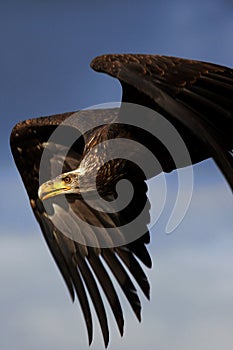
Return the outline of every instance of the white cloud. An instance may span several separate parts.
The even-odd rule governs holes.
[[[170,208],[168,202],[166,211],[153,229],[150,249],[154,263],[153,269],[148,272],[152,287],[151,301],[147,302],[143,296],[143,322],[139,324],[124,299],[123,301],[126,322],[124,339],[120,340],[112,314],[110,316],[111,341],[109,350],[124,349],[138,349],[180,350],[193,349],[204,350],[231,349],[233,338],[232,334],[233,318],[233,271],[232,198],[222,181],[211,182],[202,186],[198,178],[199,186],[194,188],[194,195],[188,212],[181,224],[171,235],[165,235],[164,229]],[[17,348],[40,350],[61,349],[88,349],[86,331],[79,306],[71,303],[64,283],[40,233],[39,229],[35,232],[36,224],[26,226],[26,218],[16,229],[14,222],[8,221],[10,229],[2,231],[0,238],[0,278],[1,282],[0,305],[1,311],[0,326],[1,332],[0,347],[5,350]],[[95,317],[93,350],[103,348],[103,343],[97,321]],[[18,217],[23,210],[28,216],[28,209],[20,205],[22,198],[18,198],[14,205],[18,208]],[[196,171],[195,177],[204,176]],[[173,188],[172,179],[169,187]]]
[[[125,301],[123,303],[126,314],[125,338],[121,340],[115,328],[115,323],[110,316],[111,338],[110,350],[127,349],[155,348],[163,350],[181,350],[186,349],[213,350],[221,348],[230,349],[232,342],[233,310],[232,306],[233,284],[233,238],[228,230],[209,237],[208,244],[200,241],[201,234],[195,237],[195,221],[191,233],[183,231],[169,236],[156,232],[151,247],[154,263],[153,270],[148,272],[152,287],[152,295],[151,302],[143,301],[143,322],[139,325]],[[43,240],[37,233],[33,232],[31,237],[19,236],[2,236],[0,244],[0,277],[2,286],[0,299],[1,309],[1,335],[2,348],[7,349],[19,348],[30,349],[52,349],[77,348],[88,349],[87,343],[86,332],[79,307],[70,302],[68,294]],[[97,323],[95,321],[95,337],[92,349],[99,349],[103,346]],[[214,218],[210,229],[214,229]]]

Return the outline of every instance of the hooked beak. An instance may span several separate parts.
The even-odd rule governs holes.
[[[62,194],[67,191],[71,189],[71,185],[69,184],[64,183],[61,179],[54,179],[56,180],[51,180],[44,183],[40,186],[38,192],[38,196],[42,201],[57,195]]]

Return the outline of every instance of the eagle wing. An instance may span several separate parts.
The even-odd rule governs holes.
[[[51,169],[62,163],[64,172],[76,169],[80,163],[86,140],[77,136],[78,141],[71,147],[65,159],[60,157],[59,151],[67,147],[66,142],[69,137],[65,137],[66,129],[62,132],[61,142],[49,143],[50,137],[56,128],[73,114],[67,113],[59,115],[28,120],[17,124],[14,128],[11,135],[11,148],[14,159],[28,194],[32,208],[53,257],[64,279],[72,299],[77,295],[84,317],[88,332],[89,344],[93,337],[93,330],[92,317],[88,299],[89,294],[98,318],[106,347],[109,341],[109,333],[108,322],[105,308],[99,288],[101,286],[114,315],[120,334],[123,335],[124,320],[123,313],[116,286],[112,281],[112,274],[118,283],[138,319],[141,320],[141,303],[135,286],[130,276],[132,275],[147,298],[149,298],[149,284],[147,278],[139,261],[151,268],[151,260],[146,245],[149,241],[149,233],[147,227],[149,220],[149,207],[143,229],[145,233],[142,237],[133,242],[123,246],[101,249],[95,241],[99,227],[119,227],[127,221],[131,214],[132,208],[125,212],[113,213],[107,213],[95,211],[85,201],[67,197],[67,208],[60,205],[58,195],[51,205],[49,216],[38,196],[40,163],[44,149],[48,150],[45,163],[44,181],[52,178]],[[81,244],[76,240],[72,239],[59,230],[51,218],[54,214],[64,225],[68,224],[70,230],[83,238],[86,244]],[[139,206],[147,200],[146,192],[147,187],[143,180],[140,189],[135,198],[134,206]],[[89,113],[95,117],[107,118],[118,115],[118,110],[86,111],[87,117]],[[75,213],[79,216],[81,225],[71,218]],[[88,232],[86,224],[82,229],[82,220],[95,226],[88,225]],[[111,239],[106,230],[105,235],[106,240]],[[90,139],[95,135],[89,134]],[[73,130],[68,130],[68,135]]]
[[[172,123],[180,134],[186,145],[191,157],[193,164],[210,157],[215,160],[233,191],[233,159],[232,155],[233,143],[233,69],[214,64],[179,58],[155,55],[127,54],[111,54],[97,57],[92,61],[91,66],[94,70],[106,73],[117,78],[121,82],[123,90],[122,101],[146,106],[159,112]],[[163,159],[169,159],[167,155],[160,154],[164,171],[172,171],[175,167],[174,161],[164,164]],[[155,142],[149,140],[147,145],[155,155],[159,155],[161,147]],[[139,136],[135,131],[135,140]],[[132,116],[132,124],[135,122]]]

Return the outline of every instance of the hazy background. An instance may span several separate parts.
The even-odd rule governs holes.
[[[233,57],[232,35],[233,31],[233,3],[227,0],[195,1],[91,1],[19,1],[0,2],[0,38],[1,42],[0,67],[1,158],[0,243],[0,348],[4,350],[22,349],[35,350],[88,349],[86,333],[79,306],[71,303],[64,284],[50,255],[29,207],[27,197],[11,156],[9,146],[9,137],[12,127],[19,121],[27,118],[71,111],[103,102],[119,101],[121,94],[120,84],[112,78],[94,72],[88,67],[92,58],[103,53],[117,53],[128,52],[165,54],[209,61],[232,67]],[[143,299],[143,321],[140,325],[125,302],[126,333],[124,339],[120,339],[111,315],[111,341],[109,349],[157,349],[161,350],[210,349],[233,349],[233,273],[232,196],[222,176],[213,162],[209,160],[194,168],[195,183],[193,199],[185,219],[171,236],[164,233],[167,216],[165,211],[153,231],[150,248],[154,263],[153,269],[147,272],[152,285],[151,303]],[[95,338],[91,349],[100,349],[103,345],[97,321],[95,327]],[[173,175],[168,175],[168,186],[172,193],[174,186]],[[156,179],[150,191],[151,198],[156,199]]]

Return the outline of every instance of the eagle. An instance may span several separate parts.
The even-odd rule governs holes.
[[[144,148],[156,157],[158,164],[148,173],[150,177],[203,161],[208,158],[213,158],[233,191],[233,136],[233,69],[216,64],[167,56],[140,54],[109,54],[97,57],[91,62],[91,66],[95,71],[105,73],[119,80],[122,86],[122,105],[118,108],[103,108],[82,111],[77,123],[79,112],[72,112],[31,119],[18,123],[12,130],[10,141],[13,157],[29,197],[31,207],[54,259],[64,279],[72,300],[78,299],[84,317],[90,346],[93,339],[93,323],[89,300],[92,301],[101,329],[105,348],[109,343],[109,330],[106,303],[111,307],[121,337],[124,331],[124,316],[117,290],[121,288],[138,320],[141,321],[141,303],[138,293],[138,287],[149,300],[150,294],[150,286],[144,267],[151,268],[152,262],[148,249],[150,238],[148,226],[150,222],[150,203],[147,196],[147,177],[141,168],[130,159],[120,155],[110,159],[106,156],[108,152],[108,142],[125,140],[130,143],[129,152],[133,159],[138,153],[141,160],[145,158]],[[181,137],[190,156],[188,160],[184,157],[177,163],[160,137],[150,134],[150,128],[153,123],[153,115],[159,115],[168,121]],[[124,207],[113,205],[118,198],[117,186],[123,179],[132,183],[133,191],[131,201]],[[127,238],[124,228],[143,212],[140,222],[130,230],[131,236]],[[100,208],[91,205],[97,192],[102,201]],[[145,128],[135,125],[136,113]],[[124,106],[130,106],[130,117],[125,119],[128,109]],[[113,236],[109,233],[109,229],[115,229]],[[134,229],[141,233],[134,237]],[[143,150],[137,148],[138,144],[143,146]],[[60,130],[54,139],[53,134]],[[122,143],[123,151],[127,147]]]

